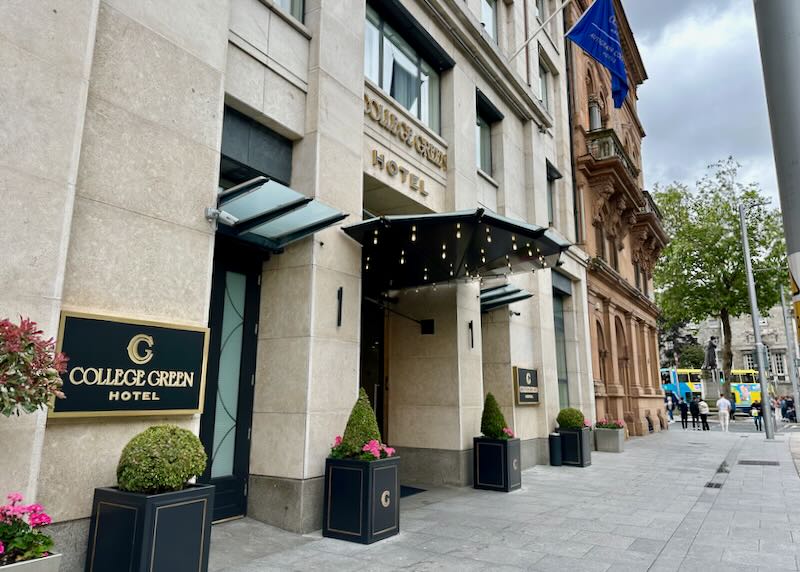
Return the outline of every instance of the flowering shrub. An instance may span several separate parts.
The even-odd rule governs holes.
[[[53,541],[49,536],[41,532],[41,528],[51,523],[51,517],[44,512],[42,506],[37,504],[26,505],[22,504],[23,496],[17,492],[7,495],[10,504],[0,505],[0,566],[48,556],[53,546]]]
[[[514,437],[513,431],[508,427],[505,419],[493,394],[490,392],[486,394],[481,420],[481,431],[484,436],[494,439],[500,439],[507,440]]]
[[[0,412],[7,417],[22,411],[30,413],[41,407],[47,407],[53,396],[63,398],[62,381],[58,375],[65,372],[67,359],[62,353],[56,353],[54,340],[43,338],[41,330],[37,329],[36,322],[21,317],[19,326],[6,319],[0,320]]]
[[[610,419],[602,418],[597,421],[596,426],[597,428],[610,429],[620,429],[624,428],[625,424],[622,419]]]
[[[374,411],[363,388],[359,392],[359,397],[352,410],[345,429],[344,437],[337,435],[331,449],[330,457],[336,459],[352,458],[370,461],[390,457],[395,454],[395,449],[382,443],[380,433]]]

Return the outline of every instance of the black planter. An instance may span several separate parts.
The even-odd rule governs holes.
[[[585,427],[580,429],[565,429],[559,428],[558,432],[561,436],[562,461],[563,465],[567,465],[583,467],[591,465],[591,433],[589,428]]]
[[[323,536],[367,544],[395,535],[399,532],[399,505],[400,495],[398,479],[399,457],[393,457],[372,461],[365,461],[349,459],[327,459],[325,475],[323,527]]]
[[[474,450],[473,465],[474,488],[479,489],[509,492],[521,488],[520,440],[516,438],[506,440],[483,437],[473,437]]]
[[[184,490],[153,495],[125,492],[113,487],[95,489],[85,568],[86,572],[199,572],[207,572],[208,564],[214,485],[191,485]]]

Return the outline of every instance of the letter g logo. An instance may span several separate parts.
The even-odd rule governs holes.
[[[152,348],[154,344],[153,338],[151,336],[143,334],[138,334],[132,337],[127,347],[128,356],[132,362],[138,365],[142,365],[147,363],[152,359],[153,355]],[[146,344],[147,349],[140,353],[140,346],[142,343]]]

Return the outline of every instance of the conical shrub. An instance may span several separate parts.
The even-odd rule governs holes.
[[[484,436],[495,439],[506,438],[503,429],[507,427],[505,419],[493,394],[491,392],[486,395],[481,421],[481,431]]]
[[[375,414],[364,388],[360,388],[359,397],[350,414],[342,440],[342,444],[348,452],[353,453],[361,451],[363,445],[374,439],[381,443],[381,437],[380,432]]]

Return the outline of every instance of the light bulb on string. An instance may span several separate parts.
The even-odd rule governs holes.
[[[414,242],[416,241],[416,226],[412,224],[412,228],[411,241]]]
[[[461,238],[460,223],[457,223],[456,228],[456,238]]]

